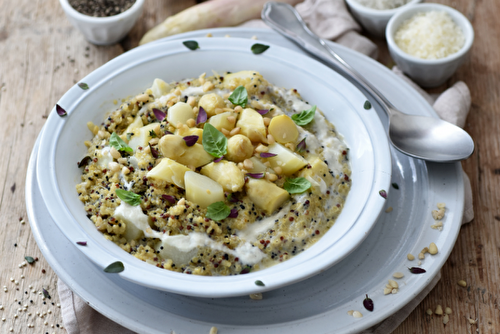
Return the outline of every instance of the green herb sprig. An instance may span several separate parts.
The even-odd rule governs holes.
[[[130,153],[134,152],[133,151],[133,149],[129,146],[114,132],[111,135],[110,140],[109,142],[111,147],[113,147],[119,151],[124,151]]]
[[[230,214],[231,210],[223,201],[221,201],[213,203],[207,207],[207,212],[206,217],[211,219],[217,221],[227,218]]]
[[[229,99],[229,101],[235,105],[239,105],[243,108],[245,108],[248,101],[248,94],[246,88],[243,86],[238,86],[230,95],[228,99]]]
[[[130,205],[135,206],[139,205],[141,202],[141,196],[130,191],[128,191],[121,189],[116,189],[115,192],[118,197],[125,202]]]
[[[228,140],[223,134],[212,125],[208,123],[204,124],[202,139],[202,144],[206,152],[215,157],[219,158],[227,154],[227,144]]]
[[[283,187],[288,193],[293,194],[298,194],[302,193],[306,191],[311,187],[311,183],[306,179],[302,177],[297,177],[299,178],[287,179],[285,182]]]
[[[314,106],[307,110],[305,110],[297,114],[292,115],[292,119],[297,125],[302,126],[309,124],[314,118],[316,109],[316,105],[314,105]]]

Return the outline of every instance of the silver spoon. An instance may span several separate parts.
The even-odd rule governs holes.
[[[389,138],[393,145],[401,152],[412,157],[435,162],[450,162],[463,160],[469,157],[474,151],[474,143],[469,134],[462,129],[452,124],[437,118],[421,116],[414,116],[405,114],[396,109],[380,92],[330,48],[323,40],[310,31],[296,10],[291,5],[275,2],[269,2],[264,5],[262,13],[262,18],[266,24],[281,34],[295,42],[305,50],[326,62],[343,76],[352,80],[367,91],[382,107],[389,117]]]

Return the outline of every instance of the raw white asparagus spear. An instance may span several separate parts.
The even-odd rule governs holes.
[[[212,0],[193,6],[175,15],[168,17],[164,22],[147,32],[140,41],[141,45],[158,39],[180,33],[201,29],[231,26],[237,25],[252,19],[260,18],[260,14],[264,4],[270,0]],[[294,5],[303,0],[275,0],[275,1],[288,3]]]

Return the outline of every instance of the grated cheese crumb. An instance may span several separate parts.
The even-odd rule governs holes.
[[[413,56],[424,59],[438,59],[446,57],[459,51],[465,43],[465,38],[463,33],[448,13],[441,11],[420,12],[404,22],[399,28],[395,34],[394,38],[396,43],[401,50]]]

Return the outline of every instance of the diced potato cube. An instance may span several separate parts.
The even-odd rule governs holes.
[[[278,142],[282,144],[291,143],[296,143],[299,134],[297,126],[294,122],[289,116],[285,115],[278,115],[280,116],[273,117],[268,127],[268,131],[274,138]]]
[[[327,190],[327,186],[323,175],[329,175],[329,171],[328,167],[324,161],[317,157],[315,157],[309,160],[309,164],[312,168],[306,168],[301,170],[298,174],[299,177],[303,177],[310,181],[314,189],[319,189],[320,193],[325,193]]]
[[[170,92],[171,88],[169,84],[162,80],[157,78],[158,79],[155,79],[151,88],[152,93],[155,98],[156,99]]]
[[[224,128],[229,131],[233,129],[235,126],[235,122],[230,122],[228,119],[229,115],[230,116],[234,117],[235,120],[237,116],[235,113],[229,112],[225,112],[220,114],[210,117],[209,122],[212,125],[218,130],[221,131],[223,127]]]
[[[248,172],[253,173],[266,173],[264,172],[276,173],[272,169],[267,167],[261,160],[261,159],[254,156],[254,157],[249,158],[251,162],[252,160],[253,168],[249,169],[247,169]]]
[[[279,187],[273,183],[263,179],[252,179],[251,177],[245,185],[246,192],[251,201],[257,206],[268,214],[272,214],[274,212],[290,197],[287,191]]]
[[[201,169],[201,174],[205,175],[209,177],[221,185],[225,191],[232,192],[236,192],[240,191],[243,187],[245,182],[243,173],[241,171],[234,162],[233,162],[223,160],[216,163],[213,162],[205,166]]]
[[[199,137],[198,138],[197,143],[201,144],[202,142],[203,129],[197,128],[190,128],[182,127],[179,129],[175,130],[175,134],[180,136],[182,137],[195,135]]]
[[[253,155],[254,148],[251,142],[247,137],[243,135],[237,134],[228,139],[227,151],[226,158],[231,161],[237,162],[241,162],[249,158]]]
[[[184,124],[190,119],[195,119],[195,115],[192,107],[188,104],[184,102],[178,102],[168,109],[167,116],[167,120],[172,126],[177,127],[178,123]]]
[[[186,240],[188,237],[184,235],[172,235],[174,236],[169,236],[163,240],[161,240],[156,244],[155,249],[160,256],[165,259],[171,259],[175,263],[179,264],[184,263],[189,263],[193,257],[198,253],[198,247],[191,247],[190,243]]]
[[[187,146],[183,138],[178,135],[165,135],[160,140],[158,144],[160,151],[164,157],[169,158],[187,166],[199,167],[207,164],[213,160],[213,157],[205,151],[202,145],[197,143],[190,147]]]
[[[287,148],[278,143],[273,144],[268,146],[268,152],[271,153],[278,154],[275,156],[267,159],[270,163],[273,168],[277,167],[281,167],[284,175],[290,175],[295,173],[308,164],[308,161],[301,156],[293,152]]]
[[[133,150],[134,152],[139,148],[137,147],[142,147],[144,148],[150,144],[148,144],[152,137],[149,132],[155,129],[154,128],[159,124],[157,123],[152,123],[147,125],[140,128],[137,128],[132,131],[133,134],[128,144]]]
[[[224,201],[224,192],[223,188],[220,184],[206,176],[197,173],[192,171],[185,172],[186,199],[200,206],[205,208],[209,206],[210,204],[221,201]]]
[[[236,126],[241,128],[240,133],[244,135],[249,138],[253,142],[266,142],[266,128],[264,124],[263,117],[256,111],[250,108],[246,108],[240,113],[238,121]]]
[[[153,178],[166,181],[179,187],[185,189],[184,178],[184,174],[191,169],[168,158],[163,158],[153,169],[148,172],[146,176],[149,178]]]
[[[218,108],[223,108],[226,106],[224,102],[224,101],[220,95],[213,93],[209,93],[211,94],[206,94],[201,97],[198,104],[198,107],[202,107],[206,112],[209,118],[210,117],[215,115],[215,109]]]

